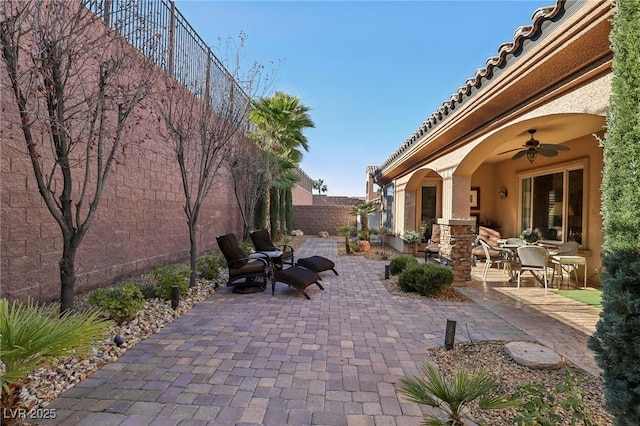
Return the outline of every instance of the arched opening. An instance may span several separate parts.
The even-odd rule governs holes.
[[[414,229],[423,232],[423,242],[425,243],[429,240],[431,233],[432,225],[436,223],[438,218],[442,216],[442,177],[435,170],[425,168],[417,170],[412,174],[405,187],[405,208],[404,229]]]

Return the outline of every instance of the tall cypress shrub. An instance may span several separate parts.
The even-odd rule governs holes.
[[[270,198],[269,215],[271,236],[273,241],[276,241],[280,239],[280,229],[279,225],[280,221],[279,215],[280,209],[280,201],[279,192],[278,188],[270,187]]]
[[[285,193],[285,216],[286,228],[285,230],[287,234],[290,234],[293,229],[293,214],[292,193],[292,189],[288,188]]]
[[[279,208],[280,230],[280,235],[286,235],[286,226],[287,228],[286,219],[286,188],[281,188],[279,191]]]
[[[617,0],[611,37],[613,56],[613,75],[611,105],[607,120],[607,130],[604,145],[604,165],[602,175],[602,209],[604,240],[601,271],[603,295],[602,300],[603,308],[595,333],[589,341],[589,347],[595,351],[598,364],[603,370],[607,408],[613,416],[616,425],[640,425],[640,317],[640,81],[640,0]]]
[[[267,205],[266,198],[266,194],[264,194],[259,197],[255,207],[254,218],[254,223],[255,229],[266,229]]]

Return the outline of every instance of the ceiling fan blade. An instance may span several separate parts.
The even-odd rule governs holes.
[[[553,157],[558,155],[558,151],[554,149],[550,149],[540,148],[538,150],[538,154],[539,154],[546,157]]]
[[[524,149],[518,152],[514,155],[513,155],[511,159],[514,160],[522,157],[529,151],[526,149]]]
[[[511,149],[500,153],[496,155],[501,155],[512,152],[517,151],[523,149],[521,148],[514,148],[516,149]]]
[[[569,149],[570,148],[564,145],[554,144],[541,144],[539,147],[539,148],[556,150],[559,151],[568,151]]]

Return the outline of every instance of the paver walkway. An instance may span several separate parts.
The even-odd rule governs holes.
[[[109,364],[53,401],[49,407],[57,409],[57,419],[42,424],[89,425],[260,425],[418,425],[427,409],[406,401],[398,393],[399,377],[418,374],[430,348],[442,346],[447,318],[458,322],[457,343],[468,341],[467,331],[473,340],[532,340],[534,335],[524,331],[532,324],[536,329],[549,331],[565,325],[547,316],[488,298],[481,288],[470,287],[462,290],[482,303],[450,303],[413,300],[390,295],[380,281],[386,263],[357,257],[338,256],[335,239],[309,239],[296,253],[298,258],[318,254],[334,260],[339,277],[328,271],[322,274],[325,292],[314,286],[308,288],[309,300],[282,284],[277,284],[276,293],[234,294],[227,288],[222,289],[156,334],[127,351],[117,362]],[[574,340],[553,348],[565,356],[586,351],[582,341]],[[510,309],[517,314],[512,325]],[[550,339],[564,337],[553,332]]]

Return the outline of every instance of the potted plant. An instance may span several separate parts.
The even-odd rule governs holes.
[[[527,243],[532,244],[536,242],[541,239],[542,235],[540,230],[537,228],[534,229],[530,228],[525,228],[520,235],[520,239],[521,239]]]
[[[409,230],[404,232],[402,237],[401,237],[404,242],[410,247],[414,256],[417,254],[418,243],[421,243],[423,235],[419,232],[414,230]]]

